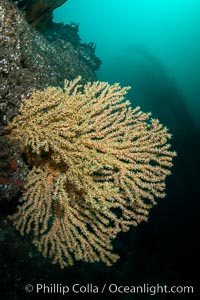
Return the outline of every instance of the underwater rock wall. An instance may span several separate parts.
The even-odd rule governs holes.
[[[95,45],[92,43],[86,44],[81,42],[78,32],[78,25],[74,24],[68,25],[56,24],[51,21],[48,26],[48,31],[44,26],[35,26],[39,24],[46,24],[46,19],[50,20],[53,10],[66,1],[15,1],[0,0],[0,51],[1,55],[0,64],[0,209],[1,213],[0,230],[0,241],[2,257],[3,257],[1,278],[7,283],[8,281],[7,274],[11,281],[17,278],[12,272],[10,262],[13,261],[13,252],[18,253],[18,257],[14,263],[16,268],[19,272],[18,277],[23,277],[20,270],[20,264],[29,258],[30,250],[30,245],[28,241],[24,243],[23,239],[18,236],[8,222],[6,216],[12,213],[16,210],[18,203],[28,171],[28,168],[23,158],[23,154],[18,143],[10,140],[6,137],[6,125],[17,113],[22,102],[36,89],[43,89],[49,86],[63,86],[64,79],[72,80],[81,74],[82,83],[96,80],[95,70],[99,68],[101,61],[95,54]],[[33,259],[31,264],[35,265],[36,261]],[[40,269],[40,259],[37,263]],[[35,256],[32,252],[31,256]]]
[[[23,15],[14,4],[1,0],[0,11],[1,19],[0,32],[1,36],[0,47],[1,54],[0,73],[0,91],[1,101],[0,124],[5,124],[17,111],[21,102],[21,96],[27,94],[32,90],[36,88],[42,88],[51,85],[62,86],[64,79],[72,79],[81,74],[84,82],[89,81],[94,81],[96,77],[94,72],[100,65],[100,60],[95,56],[95,52],[91,45],[81,43],[78,33],[78,26],[74,25],[68,25],[56,24],[43,34],[31,28],[27,23]]]
[[[41,89],[50,85],[55,86],[62,86],[65,78],[72,79],[80,75],[82,76],[82,82],[93,81],[96,79],[94,71],[100,66],[101,62],[95,55],[95,50],[93,43],[87,44],[82,43],[78,33],[78,25],[74,24],[69,25],[57,24],[52,23],[52,25],[47,31],[42,33],[32,28],[27,22],[25,18],[25,14],[19,10],[16,4],[2,0],[0,2],[0,36],[1,34],[0,47],[1,59],[0,66],[0,135],[4,133],[7,122],[17,113],[21,103],[34,89]],[[0,178],[0,188],[1,198],[9,200],[12,198],[12,189],[15,196],[17,187],[12,185],[6,173],[4,159],[2,153],[0,167],[1,171]],[[3,152],[9,153],[6,149],[7,145],[1,139],[1,148],[5,148]],[[21,166],[21,160],[20,154],[15,158],[16,162],[19,161]],[[5,186],[9,193],[6,191],[6,198],[5,195]],[[9,156],[6,159],[9,165]],[[16,177],[14,181],[20,180]]]

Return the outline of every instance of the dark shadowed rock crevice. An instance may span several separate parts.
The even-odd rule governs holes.
[[[19,8],[25,12],[26,18],[29,24],[34,27],[38,29],[43,29],[47,27],[48,27],[49,22],[53,21],[52,20],[52,16],[53,10],[65,3],[68,0],[18,0],[13,2],[17,2]]]

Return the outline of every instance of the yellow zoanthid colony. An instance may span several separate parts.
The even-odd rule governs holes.
[[[176,154],[170,150],[168,130],[155,119],[151,119],[149,113],[142,112],[139,107],[132,109],[129,102],[124,97],[129,87],[121,88],[119,84],[110,85],[104,82],[88,83],[82,87],[79,77],[72,81],[65,81],[64,90],[56,87],[50,87],[43,91],[35,90],[30,97],[24,100],[19,113],[8,126],[9,136],[14,139],[19,139],[27,160],[30,165],[30,170],[22,197],[22,203],[15,214],[10,217],[15,227],[23,235],[31,232],[34,237],[33,242],[44,256],[49,257],[53,263],[59,263],[61,267],[73,265],[74,260],[83,260],[87,262],[93,262],[102,261],[109,266],[118,259],[118,255],[112,252],[112,239],[121,231],[127,231],[132,225],[136,225],[143,220],[147,220],[149,210],[155,202],[155,198],[165,196],[165,177],[170,174],[169,169],[172,165],[172,159]]]

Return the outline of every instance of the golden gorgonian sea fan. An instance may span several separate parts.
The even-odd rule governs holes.
[[[143,220],[147,220],[149,210],[155,202],[155,198],[161,198],[165,196],[165,177],[170,174],[169,169],[172,165],[172,159],[176,154],[170,150],[168,140],[171,134],[155,119],[151,119],[149,113],[143,113],[139,107],[132,109],[129,101],[125,101],[124,97],[129,87],[121,88],[119,84],[110,85],[104,82],[88,83],[82,87],[79,77],[72,81],[65,81],[64,90],[57,87],[50,87],[43,91],[35,90],[29,99],[25,99],[18,114],[8,126],[10,137],[19,139],[31,169],[29,173],[18,211],[10,217],[15,227],[22,235],[31,232],[34,237],[33,242],[44,256],[48,256],[53,263],[59,263],[61,267],[73,264],[74,260],[83,260],[89,262],[103,261],[109,266],[118,259],[118,255],[112,252],[112,240],[118,232],[128,230],[132,225],[136,225]]]

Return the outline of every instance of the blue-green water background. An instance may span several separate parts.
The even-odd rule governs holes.
[[[197,292],[199,273],[199,246],[197,242],[200,225],[199,220],[200,203],[199,199],[200,139],[200,100],[200,0],[68,0],[65,4],[54,12],[54,21],[66,23],[74,22],[79,24],[79,33],[83,43],[96,42],[96,54],[103,62],[97,73],[97,78],[102,81],[119,82],[123,85],[131,85],[132,89],[128,95],[133,107],[140,105],[143,111],[151,111],[153,116],[158,118],[162,123],[168,126],[173,138],[171,142],[178,155],[174,162],[172,173],[167,179],[167,198],[158,201],[158,205],[151,210],[148,223],[143,223],[134,229],[125,234],[120,234],[118,239],[114,240],[114,247],[120,255],[120,261],[109,270],[101,268],[87,265],[87,276],[85,280],[113,281],[139,283],[150,282],[177,285],[185,284],[195,286]],[[188,295],[181,294],[181,299],[188,299]],[[160,299],[170,299],[162,294]],[[137,299],[149,299],[142,296]],[[74,271],[77,279],[78,273]]]
[[[160,117],[162,122],[167,122],[164,117],[162,121],[162,110],[171,109],[168,107],[172,101],[176,106],[176,102],[181,100],[187,106],[185,107],[195,121],[198,126],[200,126],[200,27],[200,0],[99,0],[68,0],[65,4],[56,10],[54,14],[54,20],[57,22],[69,23],[74,22],[79,24],[79,32],[83,42],[87,43],[92,42],[96,43],[96,54],[102,60],[102,64],[97,74],[99,80],[112,82],[119,82],[123,85],[132,85],[132,90],[129,95],[132,101],[133,106],[140,105],[144,111],[151,110],[155,117]],[[167,115],[167,119],[172,118],[175,123],[176,114],[182,114],[178,112],[179,107],[176,107],[175,117],[172,112]],[[167,125],[170,127],[170,121]],[[170,102],[168,106],[166,102]]]

